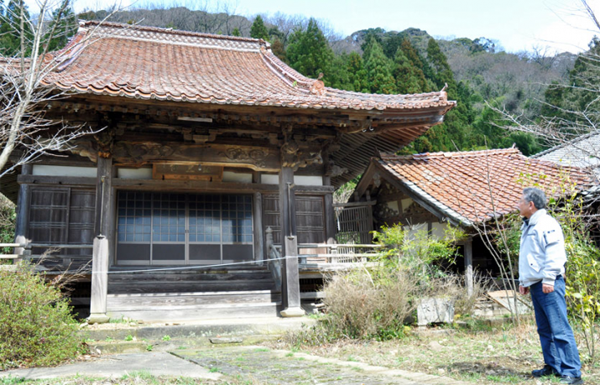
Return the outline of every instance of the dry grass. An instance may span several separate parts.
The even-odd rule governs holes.
[[[324,303],[330,318],[331,323],[343,333],[354,338],[363,338],[376,335],[382,330],[392,330],[401,325],[403,320],[409,316],[414,309],[414,305],[411,301],[416,285],[412,276],[402,271],[398,271],[391,273],[383,279],[379,277],[374,280],[371,274],[366,270],[361,270],[335,276],[327,282],[323,291],[325,295]]]
[[[492,327],[479,323],[473,323],[470,329],[441,328],[415,329],[403,338],[386,341],[341,339],[318,346],[302,346],[301,350],[321,356],[362,362],[370,364],[411,371],[451,377],[461,381],[477,383],[482,385],[503,383],[540,385],[557,383],[556,378],[537,382],[530,376],[531,370],[543,367],[543,359],[535,324],[532,317],[528,317],[519,327],[508,323],[497,327]],[[600,364],[584,364],[583,373],[586,384],[600,384]],[[292,346],[281,344],[277,348],[292,348]]]

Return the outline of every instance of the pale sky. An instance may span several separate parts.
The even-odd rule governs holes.
[[[580,0],[383,0],[210,0],[120,0],[123,6],[142,7],[149,3],[165,6],[178,5],[190,8],[214,8],[218,5],[228,4],[233,13],[245,16],[280,12],[291,15],[298,14],[327,21],[333,29],[344,36],[361,29],[378,27],[399,31],[412,27],[421,29],[436,37],[467,37],[471,39],[482,37],[497,40],[506,51],[513,52],[530,50],[534,47],[550,47],[551,51],[567,51],[576,53],[586,49],[594,34],[600,35],[600,31],[583,12]],[[101,9],[116,2],[115,0],[75,0],[76,12],[85,9]],[[600,0],[588,0],[588,4],[600,15]],[[33,12],[37,0],[28,0]]]

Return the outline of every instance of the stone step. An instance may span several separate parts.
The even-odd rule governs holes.
[[[234,319],[260,317],[274,317],[278,316],[280,308],[280,303],[271,302],[265,303],[217,304],[179,306],[129,306],[129,308],[124,308],[114,307],[109,296],[107,307],[107,315],[111,318],[117,318],[126,317],[136,320],[136,319],[153,322],[157,321],[164,322],[189,321],[229,319]]]

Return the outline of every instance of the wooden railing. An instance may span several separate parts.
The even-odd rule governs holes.
[[[361,263],[374,262],[381,247],[380,245],[366,244],[298,244],[299,254],[299,263],[303,265],[310,264],[333,264],[356,263]],[[305,253],[307,249],[314,252]]]
[[[19,243],[0,243],[0,248],[8,248],[6,247],[14,248],[22,248],[25,250],[30,250],[31,248],[31,244],[27,243],[23,244]],[[0,259],[3,260],[13,260],[18,259],[23,257],[23,254],[0,254]]]

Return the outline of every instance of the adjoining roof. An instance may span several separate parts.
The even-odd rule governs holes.
[[[548,161],[527,158],[516,149],[501,149],[480,151],[437,153],[428,153],[409,156],[401,156],[382,154],[380,158],[373,158],[369,167],[374,167],[401,183],[410,195],[417,196],[440,214],[454,222],[467,226],[515,211],[516,203],[522,195],[522,188],[533,183],[537,183],[549,190],[567,182],[575,185],[577,189],[583,190],[591,186],[594,180],[587,170],[576,167],[560,166]]]
[[[344,91],[325,87],[324,91],[313,89],[314,80],[300,74],[278,59],[272,52],[268,43],[255,39],[197,33],[150,27],[134,26],[123,24],[89,21],[82,22],[78,33],[64,49],[53,54],[52,58],[58,61],[56,70],[44,79],[46,84],[69,92],[137,98],[203,103],[257,106],[272,106],[316,109],[377,110],[414,110],[432,108],[450,109],[456,103],[447,99],[444,91],[421,94],[407,95],[378,95]]]
[[[600,153],[600,131],[596,131],[587,134],[534,155],[532,158],[543,160],[551,161],[560,165],[583,167],[589,167],[593,169],[597,177],[600,177],[600,158],[598,157]]]

